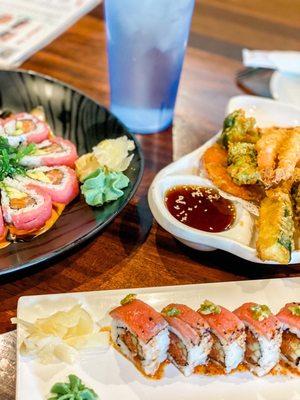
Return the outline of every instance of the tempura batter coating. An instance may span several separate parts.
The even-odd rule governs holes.
[[[258,167],[261,177],[262,182],[269,186],[274,181],[277,158],[279,150],[282,144],[286,138],[288,133],[287,129],[274,127],[269,128],[261,129],[261,137],[256,144],[257,156],[257,161]]]
[[[285,140],[280,149],[278,156],[278,166],[275,172],[275,182],[278,183],[283,180],[286,180],[292,177],[294,171],[297,164],[300,160],[300,126],[295,128],[291,128],[286,130],[288,133]]]
[[[286,189],[277,188],[266,192],[267,197],[262,200],[258,222],[258,237],[256,245],[258,256],[263,260],[273,261],[283,264],[287,264],[290,260],[292,251],[294,246],[293,241],[294,226],[293,219],[293,214],[291,198]]]
[[[203,165],[209,177],[216,186],[220,189],[235,196],[239,197],[245,200],[252,201],[258,201],[262,198],[262,193],[261,189],[257,186],[240,186],[235,184],[232,180],[227,170],[227,151],[218,144],[215,144],[206,150],[202,158]]]
[[[291,191],[292,200],[294,215],[295,226],[298,230],[300,226],[300,169],[297,167],[294,172],[293,176],[294,177],[290,179],[294,182],[293,183]]]
[[[259,181],[260,177],[257,167],[257,156],[254,143],[236,142],[238,143],[229,143],[228,154],[228,165],[229,163],[228,171],[234,183],[240,185],[244,185],[255,184]]]
[[[239,109],[234,111],[225,118],[221,138],[222,145],[227,148],[230,142],[232,143],[241,142],[252,143],[256,143],[259,138],[259,130],[255,126],[256,122],[254,118],[247,118],[243,109]]]

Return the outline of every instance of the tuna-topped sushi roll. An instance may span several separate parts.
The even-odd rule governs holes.
[[[78,157],[76,148],[74,144],[68,140],[63,139],[59,137],[55,137],[44,141],[36,145],[36,148],[33,153],[22,158],[23,159],[19,162],[23,165],[29,167],[46,166],[50,166],[65,165],[70,167],[74,167],[75,161]]]
[[[169,324],[169,330],[170,344],[168,352],[168,358],[186,377],[192,374],[196,366],[205,364],[212,345],[212,340],[209,327],[207,323],[201,315],[187,306],[180,304],[170,304],[162,310],[162,314]]]
[[[210,326],[213,343],[211,351],[209,355],[211,360],[224,367],[226,372],[229,373],[234,369],[243,361],[245,349],[245,326],[237,316],[225,308],[215,304],[210,301],[205,300],[201,305],[198,311],[200,313]]]
[[[8,118],[3,121],[0,127],[0,135],[6,137],[10,145],[16,147],[24,142],[31,143],[38,143],[48,138],[49,134],[49,128],[47,124],[36,117],[30,114],[26,113],[18,113]]]
[[[79,186],[75,171],[68,167],[64,166],[57,166],[51,167],[43,166],[27,170],[25,175],[19,175],[14,178],[25,184],[30,184],[41,188],[50,195],[53,202],[68,204],[79,194]]]
[[[283,307],[277,315],[277,319],[278,318],[282,324],[283,333],[282,334],[281,355],[282,359],[290,365],[295,368],[300,372],[300,303],[288,303]]]
[[[161,314],[156,311],[150,306],[135,298],[135,295],[128,295],[121,301],[121,305],[110,312],[112,319],[112,329],[111,333],[113,342],[126,357],[132,361],[147,375],[153,376],[162,362],[166,360],[167,356],[167,351],[169,346],[168,325],[166,321]]]
[[[52,204],[50,196],[39,188],[26,186],[16,180],[9,178],[5,178],[1,185],[1,201],[4,219],[8,224],[12,225],[19,230],[32,231],[41,228],[51,216],[52,212]]]
[[[268,373],[279,361],[281,341],[281,323],[271,312],[268,306],[249,302],[251,303],[246,303],[238,308],[234,313],[244,322],[246,329],[246,344],[245,361],[252,372],[259,376],[262,376]]]

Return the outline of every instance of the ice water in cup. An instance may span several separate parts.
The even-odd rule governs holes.
[[[189,33],[190,24],[194,6],[194,0],[105,0],[105,6],[111,97],[111,110],[132,132],[149,133],[163,130],[171,124],[182,66]]]

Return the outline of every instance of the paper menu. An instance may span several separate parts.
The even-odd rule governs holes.
[[[50,42],[74,23],[82,16],[87,13],[97,5],[102,0],[1,0],[0,5],[0,66],[5,67],[9,67],[18,66],[35,52],[43,47]]]

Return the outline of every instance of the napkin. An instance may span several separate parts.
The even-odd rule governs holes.
[[[15,400],[15,389],[16,381],[15,383],[16,361],[16,331],[11,331],[11,332],[0,335],[0,400]]]
[[[300,74],[300,51],[269,51],[253,50],[243,49],[242,53],[243,59],[243,64],[248,67],[254,67],[269,68],[284,72],[296,74]]]

